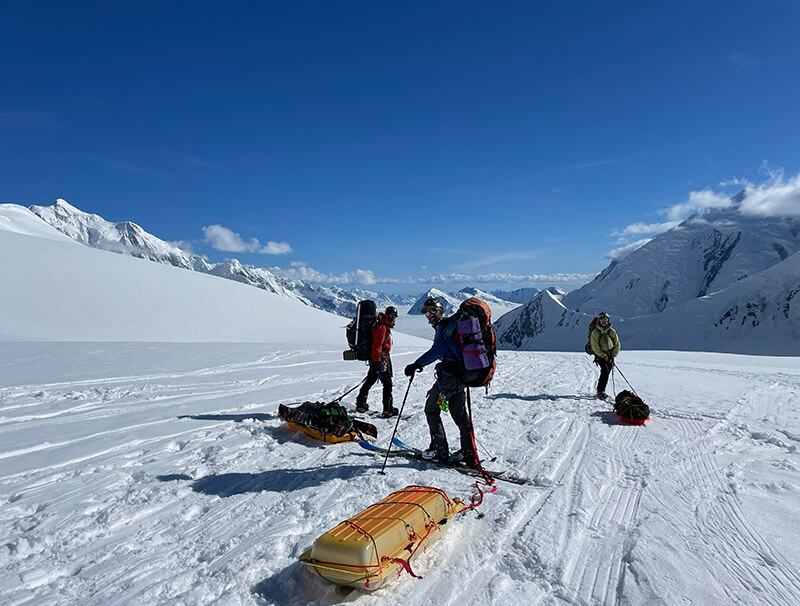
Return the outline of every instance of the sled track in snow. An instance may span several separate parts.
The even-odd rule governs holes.
[[[746,519],[728,481],[718,467],[712,453],[712,447],[707,438],[708,428],[694,420],[677,420],[681,441],[688,449],[688,455],[676,465],[664,469],[664,475],[673,479],[666,486],[676,490],[664,500],[677,497],[686,503],[686,511],[694,511],[694,518],[682,521],[693,526],[693,533],[702,536],[706,542],[697,546],[703,550],[703,558],[723,568],[730,576],[730,583],[721,584],[732,604],[755,604],[751,596],[759,596],[761,603],[794,605],[800,602],[800,574],[780,555],[775,552]]]
[[[563,586],[562,597],[570,603],[583,604],[616,604],[621,599],[630,560],[630,554],[637,540],[639,506],[647,480],[642,474],[643,466],[635,461],[635,445],[640,435],[638,427],[615,426],[618,438],[613,442],[612,452],[606,459],[606,469],[583,468],[576,476],[570,502],[570,511],[578,511],[582,513],[570,517],[569,525],[572,529],[572,548],[563,566],[562,579]],[[583,501],[589,502],[582,506]]]

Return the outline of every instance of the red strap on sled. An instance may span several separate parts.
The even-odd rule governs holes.
[[[416,575],[411,568],[410,563],[408,559],[396,558],[389,558],[388,556],[384,556],[381,560],[393,563],[397,563],[401,564],[406,571],[413,577],[418,579],[422,579],[423,577]],[[398,571],[398,576],[400,574]]]

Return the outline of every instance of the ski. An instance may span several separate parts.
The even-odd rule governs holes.
[[[369,410],[363,413],[355,412],[354,415],[365,415],[368,417],[380,419],[388,419],[396,421],[398,416],[387,417],[383,417],[381,411],[374,410]],[[402,421],[409,419],[413,415],[407,415],[405,414],[400,417]]]
[[[377,446],[371,443],[364,440],[359,441],[360,446],[365,449],[385,456],[387,453],[387,449]],[[415,458],[414,457],[410,457],[408,453],[398,449],[388,451],[389,456],[392,457]]]
[[[507,474],[505,471],[490,471],[484,469],[484,472],[491,477],[500,480],[518,484],[528,484],[532,483],[529,478]],[[442,463],[434,461],[426,461],[432,463],[455,468],[471,475],[482,476],[481,471],[477,469],[471,468],[459,463],[452,462]],[[397,447],[410,452],[422,460],[422,451],[405,443],[398,438],[393,438],[393,444]]]
[[[357,432],[368,435],[374,438],[377,438],[377,428],[373,425],[357,419],[352,420],[353,425],[353,429]]]
[[[426,460],[422,458],[422,451],[404,444],[401,440],[395,439],[393,443],[398,447],[388,452],[389,457],[401,457],[420,461],[431,464],[454,469],[464,474],[479,477],[484,477],[480,470],[471,468],[459,463],[446,463]],[[528,484],[532,482],[527,478],[509,475],[502,471],[490,471],[484,470],[485,474],[494,479],[517,484]],[[387,455],[387,449],[375,445],[365,441],[360,441],[359,445],[371,452],[378,454]]]

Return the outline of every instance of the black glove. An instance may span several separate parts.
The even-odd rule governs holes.
[[[413,376],[416,371],[422,371],[423,367],[416,362],[411,364],[410,364],[405,367],[404,374],[409,377]]]

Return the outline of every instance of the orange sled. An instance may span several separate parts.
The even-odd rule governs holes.
[[[465,507],[460,499],[451,499],[445,491],[437,488],[412,485],[393,493],[325,533],[315,541],[313,547],[302,554],[299,559],[309,571],[337,584],[374,590],[385,584],[389,579],[399,576],[403,570],[416,577],[411,568],[411,561],[420,549],[424,549],[446,529],[452,517]]]

